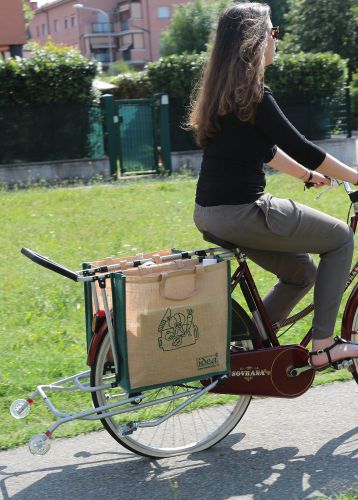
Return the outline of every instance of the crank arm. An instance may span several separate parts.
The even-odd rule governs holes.
[[[308,364],[302,367],[290,367],[287,369],[287,373],[288,377],[292,377],[291,378],[299,376],[300,374],[310,370],[312,370],[312,366]]]

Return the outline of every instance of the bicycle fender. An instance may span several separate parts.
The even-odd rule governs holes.
[[[107,323],[108,322],[104,321],[98,331],[93,334],[91,342],[89,348],[87,358],[87,365],[89,366],[93,366],[95,362],[97,355],[97,353],[101,344],[103,338],[107,332],[108,328],[107,327]]]

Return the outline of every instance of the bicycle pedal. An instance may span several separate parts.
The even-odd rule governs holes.
[[[137,424],[134,422],[130,422],[126,424],[119,427],[118,431],[118,435],[121,436],[127,436],[133,434],[134,431],[137,430]]]
[[[353,366],[354,363],[352,359],[347,359],[340,362],[336,362],[335,364],[335,368],[336,370],[345,369],[351,366]]]

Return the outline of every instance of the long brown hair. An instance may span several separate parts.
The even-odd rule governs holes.
[[[269,20],[271,11],[269,5],[255,2],[236,4],[223,11],[220,16],[213,46],[201,80],[193,95],[189,120],[189,127],[195,130],[198,144],[203,147],[220,129],[219,117],[234,112],[240,120],[254,123],[256,109],[258,104],[263,99],[263,87],[265,63],[264,57]]]

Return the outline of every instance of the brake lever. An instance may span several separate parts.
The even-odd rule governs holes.
[[[318,194],[315,198],[315,199],[319,199],[323,194],[332,189],[334,189],[340,186],[342,183],[335,179],[331,179],[331,185],[329,186]]]

